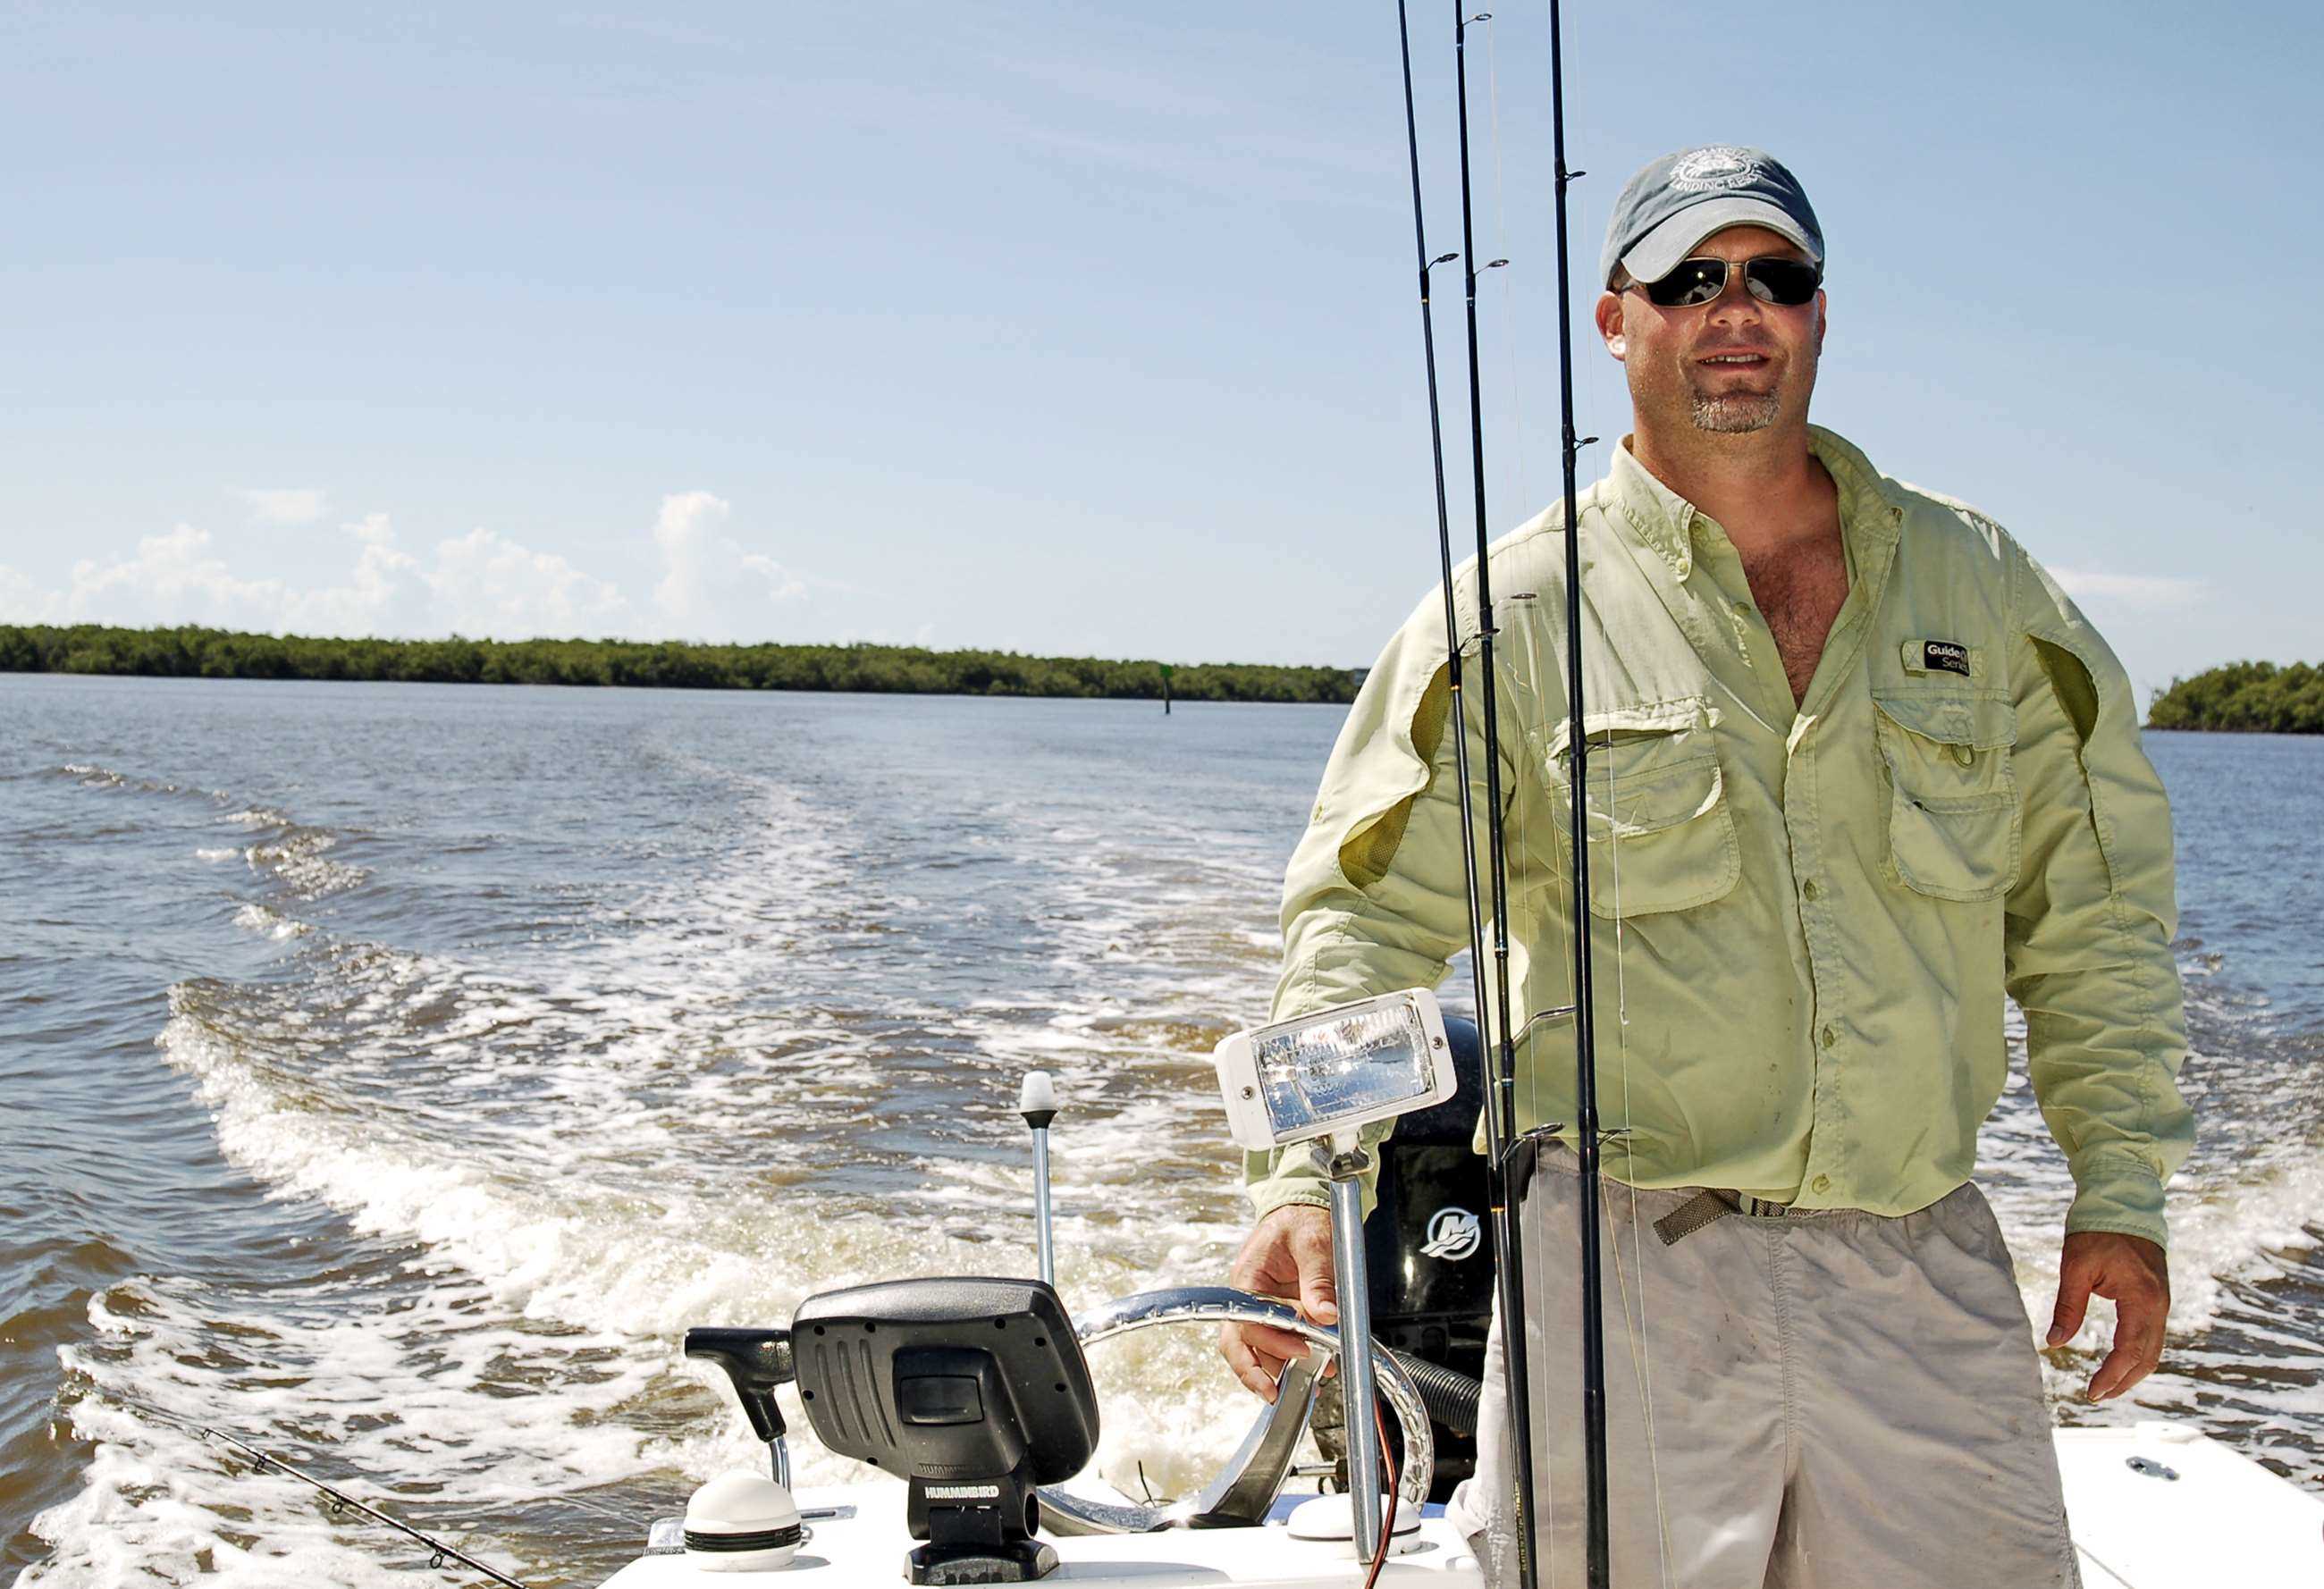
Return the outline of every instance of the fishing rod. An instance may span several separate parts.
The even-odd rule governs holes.
[[[1562,69],[1562,19],[1559,0],[1549,0],[1554,212],[1560,371],[1562,487],[1566,588],[1566,683],[1574,890],[1572,967],[1580,1208],[1582,1405],[1584,1458],[1585,1580],[1590,1589],[1608,1589],[1610,1567],[1600,1176],[1600,1134],[1597,1098],[1586,791],[1589,744],[1584,711],[1576,462],[1579,449],[1596,437],[1578,438],[1574,420],[1567,188],[1581,173],[1567,169]]]
[[[1573,421],[1567,188],[1574,177],[1564,159],[1561,15],[1556,0],[1550,5],[1566,615],[1566,683],[1573,879],[1571,1005],[1545,1015],[1570,1015],[1574,1022],[1580,1239],[1579,1269],[1585,1581],[1589,1589],[1609,1589],[1610,1577],[1602,1273],[1600,1116],[1597,1107],[1586,803],[1588,740],[1583,693],[1576,456],[1581,445]],[[1487,762],[1489,858],[1500,1090],[1491,1112],[1502,1115],[1505,1142],[1514,1137],[1515,1033],[1508,1017],[1506,859],[1499,774],[1495,673],[1480,369],[1465,44],[1467,28],[1491,14],[1466,15],[1464,0],[1455,0],[1455,49],[1477,569],[1477,600]],[[1529,1462],[1519,1455],[1519,1575],[1526,1589],[1534,1583]],[[1519,1382],[1511,1397],[1513,1437],[1528,1387]]]
[[[171,1426],[203,1442],[215,1440],[240,1453],[256,1469],[272,1469],[310,1487],[328,1498],[333,1512],[351,1510],[429,1548],[429,1568],[440,1568],[448,1561],[456,1562],[508,1589],[528,1589],[526,1584],[468,1555],[450,1543],[387,1514],[311,1475],[291,1464],[254,1447],[228,1431],[198,1423],[145,1402],[124,1397],[117,1398],[149,1417]]]
[[[1499,1046],[1486,1045],[1488,1197],[1495,1254],[1496,1298],[1501,1323],[1505,1400],[1510,1414],[1515,1456],[1514,1516],[1521,1589],[1533,1589],[1536,1582],[1532,1537],[1533,1456],[1521,1252],[1507,1189],[1508,1144],[1514,1134],[1513,1080],[1507,1021],[1506,951],[1497,937],[1500,971]],[[1430,288],[1432,269],[1463,255],[1430,256],[1426,242],[1406,0],[1398,0],[1399,36],[1447,649],[1448,723],[1453,739],[1468,925],[1476,1002],[1481,1017],[1489,1006],[1470,764],[1467,749],[1462,643],[1456,606]],[[1480,633],[1485,637],[1486,734],[1489,769],[1498,753],[1493,717],[1489,618],[1484,616],[1481,591],[1485,573],[1480,556]],[[1473,271],[1470,276],[1471,396],[1475,396]],[[1499,866],[1498,800],[1492,816],[1495,866]],[[1497,914],[1501,906],[1497,877],[1494,898]]]

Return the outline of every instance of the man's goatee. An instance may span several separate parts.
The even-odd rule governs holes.
[[[1697,429],[1712,434],[1741,434],[1761,431],[1773,426],[1780,410],[1780,395],[1772,393],[1765,396],[1739,394],[1711,397],[1698,395],[1692,400],[1692,417]]]

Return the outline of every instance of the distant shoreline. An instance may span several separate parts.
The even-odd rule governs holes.
[[[0,624],[0,672],[139,676],[829,692],[1160,701],[1167,692],[1175,701],[1346,704],[1355,698],[1360,669],[1245,664],[1165,665],[1152,660],[1115,660],[875,645],[734,645],[582,639],[472,640],[458,636],[428,641],[278,636],[187,626],[162,629]]]
[[[145,629],[89,624],[62,626],[0,624],[0,673],[354,682],[475,684],[1159,701],[1168,695],[1185,702],[1348,704],[1360,687],[1365,669],[1245,664],[1165,665],[1154,660],[1051,657],[1012,652],[872,645],[719,645],[679,641],[394,639],[281,636],[190,626]],[[2324,734],[2324,666],[2236,661],[2179,680],[2153,695],[2144,726],[2161,731]]]
[[[2153,729],[2219,732],[2324,734],[2324,669],[2302,663],[2283,666],[2265,662],[2239,662],[2222,665],[2187,679],[2175,679],[2149,703],[2146,726]]]

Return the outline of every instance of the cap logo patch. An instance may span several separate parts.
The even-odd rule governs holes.
[[[1691,152],[1674,163],[1668,180],[1671,187],[1684,192],[1702,192],[1729,189],[1748,185],[1764,175],[1760,162],[1740,149],[1720,145]]]

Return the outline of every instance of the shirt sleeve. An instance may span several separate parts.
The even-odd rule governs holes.
[[[1269,1018],[1279,1022],[1361,998],[1441,982],[1451,959],[1471,944],[1466,875],[1462,861],[1455,731],[1466,732],[1481,877],[1486,807],[1480,709],[1471,701],[1454,726],[1441,595],[1432,595],[1393,638],[1365,681],[1327,764],[1308,825],[1287,868],[1281,918],[1286,953]],[[1259,1217],[1287,1204],[1326,1204],[1327,1186],[1305,1147],[1245,1154],[1246,1187]],[[1473,659],[1463,659],[1464,694],[1475,694],[1480,673]],[[1388,1135],[1393,1121],[1365,1127],[1362,1138],[1373,1145]],[[1363,1207],[1371,1208],[1376,1174],[1366,1175]],[[1506,804],[1516,784],[1505,765],[1501,786]]]
[[[2006,987],[2025,1015],[2031,1080],[2047,1125],[2067,1156],[2076,1187],[2067,1231],[2114,1231],[2164,1243],[2163,1186],[2192,1147],[2193,1118],[2175,1083],[2187,1049],[2181,980],[2171,947],[2176,925],[2172,834],[2166,793],[2141,746],[2134,693],[2120,663],[2056,583],[2028,559],[2024,565],[2011,675],[2019,727],[2013,759],[2023,808],[2024,846],[2019,879],[2005,903]]]

